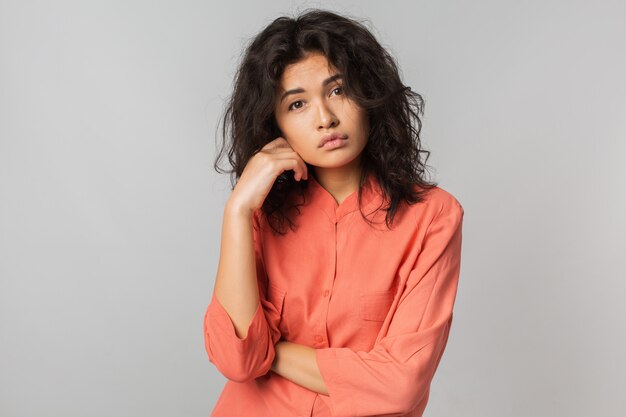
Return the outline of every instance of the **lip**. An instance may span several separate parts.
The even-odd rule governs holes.
[[[337,139],[347,139],[347,135],[343,134],[333,133],[335,134],[331,134],[323,136],[318,146],[319,147],[321,148],[326,142]]]

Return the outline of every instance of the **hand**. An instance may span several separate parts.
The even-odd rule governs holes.
[[[295,383],[311,390],[325,395],[329,395],[327,387],[320,372],[316,357],[316,349],[312,348],[308,346],[286,341],[280,341],[275,344],[275,358],[271,367],[271,371]]]
[[[230,197],[228,203],[238,208],[253,212],[261,207],[278,176],[287,170],[293,170],[295,179],[299,181],[303,178],[308,180],[308,170],[305,162],[283,137],[279,137],[264,146],[261,150],[252,156],[246,165],[239,180]]]

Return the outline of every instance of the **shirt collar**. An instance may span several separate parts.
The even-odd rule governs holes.
[[[307,202],[316,208],[319,208],[325,212],[331,221],[336,223],[346,215],[359,209],[358,200],[358,189],[353,192],[349,195],[338,205],[333,196],[317,181],[313,175],[309,175],[308,184],[305,193]],[[362,189],[362,209],[365,215],[369,214],[369,208],[375,204],[380,204],[382,197],[382,193],[380,185],[373,174],[371,172],[367,177]]]

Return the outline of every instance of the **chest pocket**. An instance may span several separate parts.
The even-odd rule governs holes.
[[[360,295],[359,312],[360,317],[363,321],[370,322],[383,322],[388,314],[395,296],[395,290],[389,290],[391,291],[383,292],[365,293]]]

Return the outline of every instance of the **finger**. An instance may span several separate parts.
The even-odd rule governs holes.
[[[303,163],[301,159],[291,156],[280,155],[279,157],[277,154],[274,160],[278,162],[277,165],[278,169],[281,173],[287,170],[294,170],[294,180],[299,181],[303,178],[308,179],[306,164]]]
[[[299,161],[300,161],[302,173],[300,178],[305,178],[303,179],[308,180],[308,167],[305,161],[299,156],[298,157]]]
[[[292,158],[288,158],[290,159],[282,159],[278,160],[278,164],[277,164],[279,172],[282,173],[289,170],[293,170],[294,172],[294,179],[299,182],[299,165],[298,161]]]
[[[290,151],[286,152],[282,152],[273,154],[274,158],[283,160],[286,159],[295,159],[298,163],[298,169],[296,170],[299,174],[299,178],[308,179],[308,168],[304,160],[294,151]]]
[[[277,146],[278,147],[271,148],[267,150],[267,152],[271,152],[273,154],[277,154],[282,153],[291,152],[295,151],[291,147]]]
[[[296,155],[299,162],[301,166],[302,173],[301,178],[307,179],[308,181],[308,167],[306,163],[300,155],[296,152]]]
[[[290,147],[289,143],[288,142],[285,138],[281,137],[277,137],[277,138],[267,143],[262,149],[268,150],[270,149],[279,148]]]

